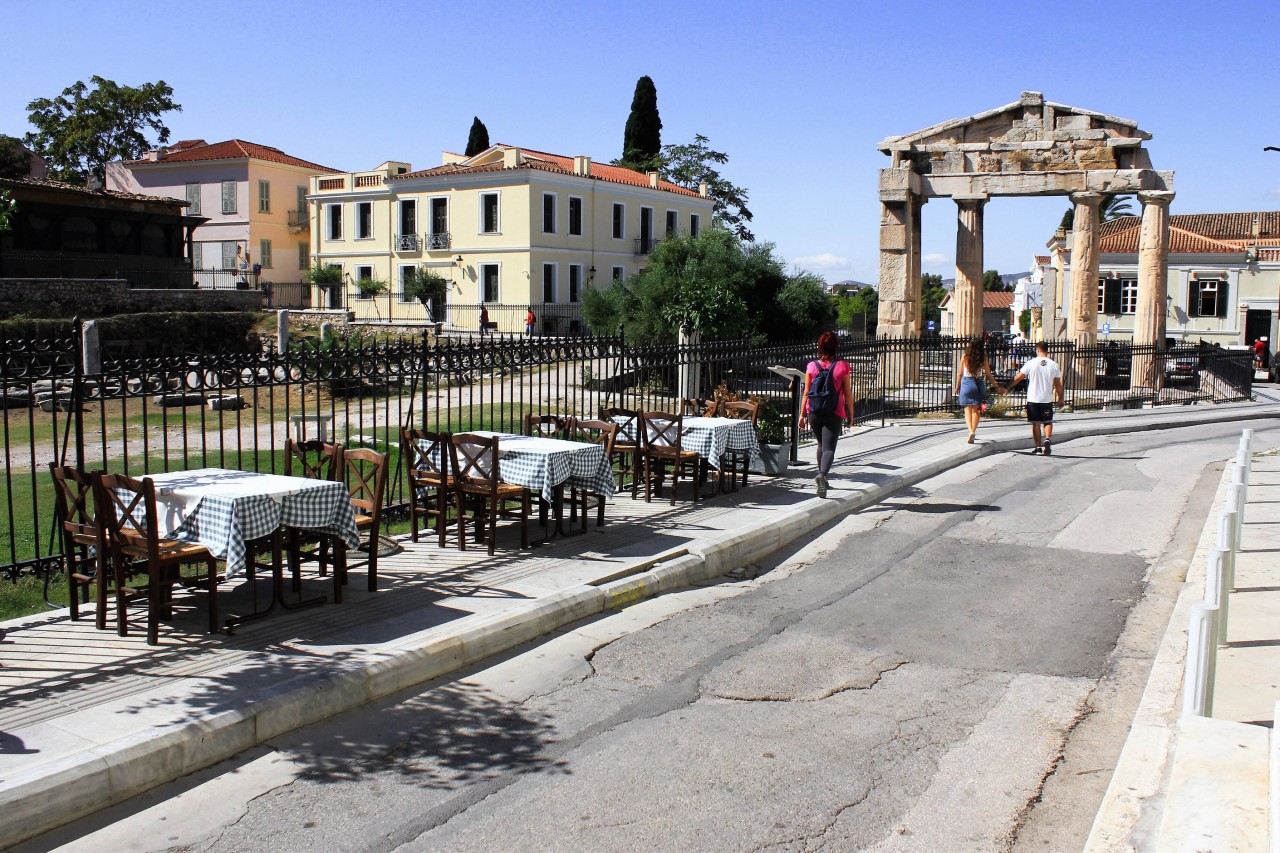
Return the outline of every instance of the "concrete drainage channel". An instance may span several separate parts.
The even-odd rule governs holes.
[[[612,576],[557,592],[505,612],[466,617],[444,628],[434,628],[382,647],[362,662],[339,663],[326,675],[302,677],[263,691],[249,707],[228,710],[197,721],[160,726],[0,780],[1,845],[11,845],[130,798],[152,788],[214,764],[296,728],[309,725],[471,665],[579,621],[649,598],[728,574],[736,568],[759,561],[849,513],[878,502],[900,490],[987,455],[1028,448],[1030,441],[1026,436],[958,446],[863,489],[851,490],[832,499],[805,501],[744,532],[664,553],[620,576]],[[1065,422],[1059,426],[1059,440],[1277,416],[1280,407],[1269,406],[1163,417],[1156,423],[1111,419],[1094,424]]]

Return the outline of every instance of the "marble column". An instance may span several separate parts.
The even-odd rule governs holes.
[[[910,292],[911,246],[911,205],[908,198],[881,198],[879,296],[877,337],[905,338],[910,335],[909,313],[906,307]]]
[[[974,198],[964,198],[956,197],[958,214],[956,255],[956,277],[953,295],[956,307],[955,335],[962,338],[980,335],[983,329],[983,215],[986,197]]]
[[[925,320],[923,312],[921,279],[922,269],[922,206],[928,200],[914,194],[910,201],[910,210],[907,282],[907,307],[910,337],[919,338],[925,329]]]
[[[1094,192],[1078,192],[1071,195],[1074,205],[1071,287],[1068,315],[1067,338],[1079,347],[1094,347],[1097,341],[1097,298],[1099,271],[1099,249],[1098,244],[1099,210],[1102,194]]]
[[[1155,345],[1162,350],[1166,337],[1168,236],[1169,232],[1169,206],[1174,196],[1173,191],[1139,191],[1138,198],[1142,207],[1138,254],[1137,300],[1133,340],[1136,345]],[[1158,361],[1146,354],[1135,354],[1131,371],[1131,386],[1158,389],[1161,377],[1156,369]]]

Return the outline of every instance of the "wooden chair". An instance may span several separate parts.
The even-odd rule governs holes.
[[[99,522],[104,533],[112,572],[123,572],[123,566],[132,561],[144,562],[148,578],[148,611],[147,644],[158,645],[159,619],[170,617],[172,609],[172,586],[177,583],[192,587],[203,585],[208,594],[208,632],[218,632],[217,560],[203,545],[161,537],[158,533],[158,511],[154,481],[150,477],[138,479],[119,474],[97,473],[94,477],[94,492]],[[181,575],[181,566],[203,562],[206,571],[202,577],[188,578]],[[127,626],[121,625],[121,635],[127,634]]]
[[[729,482],[737,489],[737,472],[741,471],[741,484],[745,487],[748,483],[748,476],[750,464],[750,454],[748,450],[729,449],[725,451],[727,459],[721,463],[721,491],[724,486],[723,478],[727,469],[729,476]],[[754,432],[759,416],[759,404],[748,401],[735,401],[721,403],[721,413],[726,417],[749,419]]]
[[[646,503],[651,501],[652,469],[656,463],[658,470],[658,487],[660,491],[665,468],[668,463],[672,465],[671,504],[675,503],[677,489],[681,474],[688,467],[693,468],[690,473],[693,483],[694,501],[700,500],[700,489],[702,456],[696,452],[682,450],[683,415],[655,411],[642,413],[640,419],[642,447],[641,452],[644,467],[645,495]]]
[[[466,522],[465,511],[469,508],[474,511],[478,539],[487,519],[488,527],[488,553],[492,556],[495,552],[496,521],[499,515],[507,513],[507,505],[517,500],[520,504],[520,517],[523,549],[529,547],[529,521],[531,498],[529,490],[520,486],[502,483],[499,477],[499,437],[464,433],[451,435],[450,443],[452,474],[454,478],[458,505],[459,542],[461,551],[466,549]]]
[[[344,449],[341,454],[343,476],[355,511],[355,519],[358,530],[369,534],[369,555],[367,565],[367,588],[369,592],[377,591],[377,569],[380,546],[381,516],[385,496],[388,468],[388,455],[369,448]],[[346,544],[338,537],[334,537],[343,574],[342,583],[346,583]],[[340,584],[335,584],[335,602],[340,602]]]
[[[411,528],[411,541],[419,542],[419,518],[434,519],[439,547],[445,547],[450,505],[454,505],[455,482],[450,473],[450,434],[404,428],[401,432],[401,451],[406,469],[406,478],[409,489],[409,504]]]
[[[560,438],[564,433],[567,421],[563,418],[553,415],[540,415],[529,413],[524,416],[523,423],[523,435],[533,437]]]
[[[340,445],[311,440],[299,442],[286,438],[284,448],[285,455],[284,476],[295,476],[318,480],[337,480],[342,469],[342,449]],[[287,550],[294,590],[301,590],[300,573],[302,559],[314,559],[317,563],[320,576],[326,576],[334,558],[330,551],[332,543],[331,538],[295,528],[285,528],[284,536],[287,540]],[[315,551],[303,551],[303,546],[313,543],[317,546]],[[251,580],[255,561],[250,558],[249,567]]]
[[[716,415],[718,411],[718,403],[714,400],[708,400],[701,398],[686,398],[682,400],[681,414],[686,417],[712,417]]]
[[[633,500],[637,496],[640,477],[641,461],[640,457],[641,433],[639,424],[640,412],[618,407],[599,407],[599,420],[615,422],[620,426],[613,445],[611,460],[619,489],[624,487],[629,476]]]
[[[587,442],[603,445],[606,459],[612,459],[619,425],[613,421],[570,418],[566,428],[566,435],[570,440]],[[582,516],[582,532],[586,532],[588,511],[590,502],[595,500],[597,511],[597,527],[603,526],[606,496],[594,490],[573,486],[570,493],[570,503],[574,515],[580,509]]]
[[[69,610],[73,621],[79,619],[79,604],[89,602],[89,586],[95,586],[95,625],[100,630],[105,629],[108,592],[109,587],[114,587],[117,613],[117,631],[123,635],[127,616],[127,600],[126,573],[113,563],[108,571],[107,549],[104,530],[95,517],[90,507],[90,499],[94,491],[92,475],[83,473],[71,466],[60,466],[50,462],[49,468],[55,485],[55,514],[68,586]]]

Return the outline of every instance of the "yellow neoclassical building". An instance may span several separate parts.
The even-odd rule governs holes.
[[[534,308],[537,332],[551,334],[581,329],[579,306],[586,287],[602,287],[643,267],[652,248],[668,234],[694,234],[711,225],[714,202],[703,185],[697,192],[661,179],[656,172],[646,173],[595,163],[587,156],[568,157],[498,144],[470,158],[445,152],[442,166],[415,172],[408,163],[389,161],[371,171],[313,176],[310,195],[314,264],[340,267],[345,284],[340,288],[315,288],[311,305],[345,306],[358,320],[398,322],[441,322],[455,330],[478,331],[483,308],[500,333],[524,332],[527,310]],[[407,270],[428,267],[450,281],[446,306],[426,306],[405,298],[401,286]],[[386,283],[385,289],[359,285],[370,280]]]

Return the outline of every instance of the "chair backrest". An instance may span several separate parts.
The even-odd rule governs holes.
[[[709,401],[699,398],[686,398],[682,400],[681,414],[690,417],[715,416],[718,406],[715,401]]]
[[[618,435],[624,444],[640,444],[640,431],[637,425],[641,414],[637,411],[619,407],[607,407],[601,406],[598,415],[600,420],[612,421],[619,424],[620,429]]]
[[[554,415],[540,415],[529,413],[524,416],[524,435],[542,437],[558,437],[564,433],[567,420]]]
[[[49,468],[55,484],[55,514],[64,542],[64,549],[69,548],[77,538],[83,542],[96,538],[99,530],[89,501],[94,492],[93,477],[70,466],[60,466],[50,462]]]
[[[683,414],[669,413],[656,411],[641,413],[640,420],[642,445],[647,448],[664,447],[670,447],[679,451],[681,446],[681,435],[683,427]]]
[[[570,418],[566,430],[566,435],[569,440],[580,441],[604,445],[606,457],[612,454],[614,445],[619,429],[619,424],[613,421]]]
[[[385,493],[388,465],[388,455],[369,448],[344,449],[340,455],[342,462],[343,478],[348,488],[352,503],[362,514],[379,518]]]
[[[458,433],[451,436],[450,446],[453,475],[459,484],[486,489],[496,494],[499,482],[499,436],[483,436],[467,433]]]
[[[405,462],[409,476],[420,481],[444,483],[448,478],[450,469],[449,456],[450,434],[404,428],[401,432],[402,458]]]
[[[121,474],[103,473],[93,474],[97,517],[109,548],[116,560],[125,561],[130,556],[124,549],[130,549],[135,553],[145,553],[147,560],[157,560],[159,555],[158,516],[154,482],[150,477],[134,478]]]
[[[285,442],[285,458],[284,475],[320,480],[329,480],[338,479],[341,469],[341,448],[336,444],[329,444],[314,440],[297,442],[287,438]]]
[[[740,417],[751,420],[753,428],[757,424],[759,413],[759,404],[748,401],[734,401],[721,403],[721,410],[723,415],[727,417]],[[743,413],[741,416],[735,413]]]

